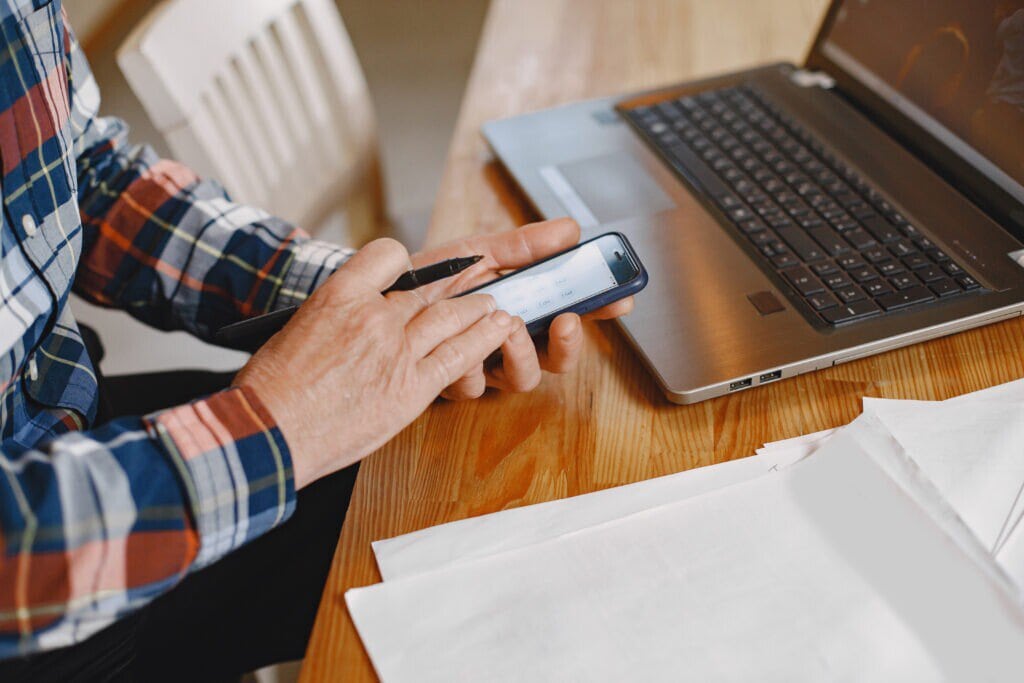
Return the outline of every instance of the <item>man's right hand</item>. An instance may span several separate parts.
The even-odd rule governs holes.
[[[418,292],[395,292],[382,297],[381,292],[412,266],[406,249],[394,240],[380,239],[370,243],[349,259],[300,309],[286,327],[255,353],[233,382],[254,391],[276,420],[291,450],[296,489],[355,462],[379,448],[420,415],[441,392],[500,348],[514,329],[513,318],[496,308],[492,296],[471,295],[427,305]]]

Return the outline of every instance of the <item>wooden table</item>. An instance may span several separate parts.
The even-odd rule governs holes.
[[[539,389],[529,395],[490,395],[474,403],[439,403],[362,466],[302,672],[302,680],[373,680],[374,673],[342,600],[347,588],[379,582],[370,542],[461,518],[597,490],[752,454],[763,443],[847,423],[859,413],[862,396],[941,399],[1024,376],[1024,324],[1017,320],[908,348],[685,408],[667,403],[613,324],[587,326],[587,347],[578,371],[567,377],[547,377]],[[579,99],[630,92],[773,60],[801,61],[828,2],[819,0],[493,0],[453,140],[429,235],[432,244],[477,231],[503,230],[532,219],[513,186],[496,165],[478,134],[482,122]]]

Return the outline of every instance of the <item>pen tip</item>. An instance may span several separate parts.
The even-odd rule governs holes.
[[[476,255],[469,257],[472,265],[482,260],[485,257],[482,255]]]

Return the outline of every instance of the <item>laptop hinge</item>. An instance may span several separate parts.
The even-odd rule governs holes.
[[[796,85],[806,88],[816,87],[826,89],[832,89],[835,85],[835,80],[823,71],[810,71],[802,69],[797,69],[790,74],[790,78]]]

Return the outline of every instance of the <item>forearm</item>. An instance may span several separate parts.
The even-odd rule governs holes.
[[[0,481],[0,525],[4,553],[0,568],[0,657],[68,644],[82,639],[169,589],[186,573],[206,565],[285,520],[295,506],[290,453],[272,418],[252,394],[235,388],[194,403],[140,418],[123,418],[88,432],[70,434],[28,451],[4,444],[5,475]]]
[[[86,235],[75,290],[96,303],[122,308],[149,324],[164,329],[185,329],[205,339],[223,325],[300,301],[346,258],[347,251],[309,239],[301,230],[258,209],[231,203],[216,182],[202,180],[179,163],[159,159],[148,147],[130,147],[124,142],[96,148],[80,157],[80,203]]]

